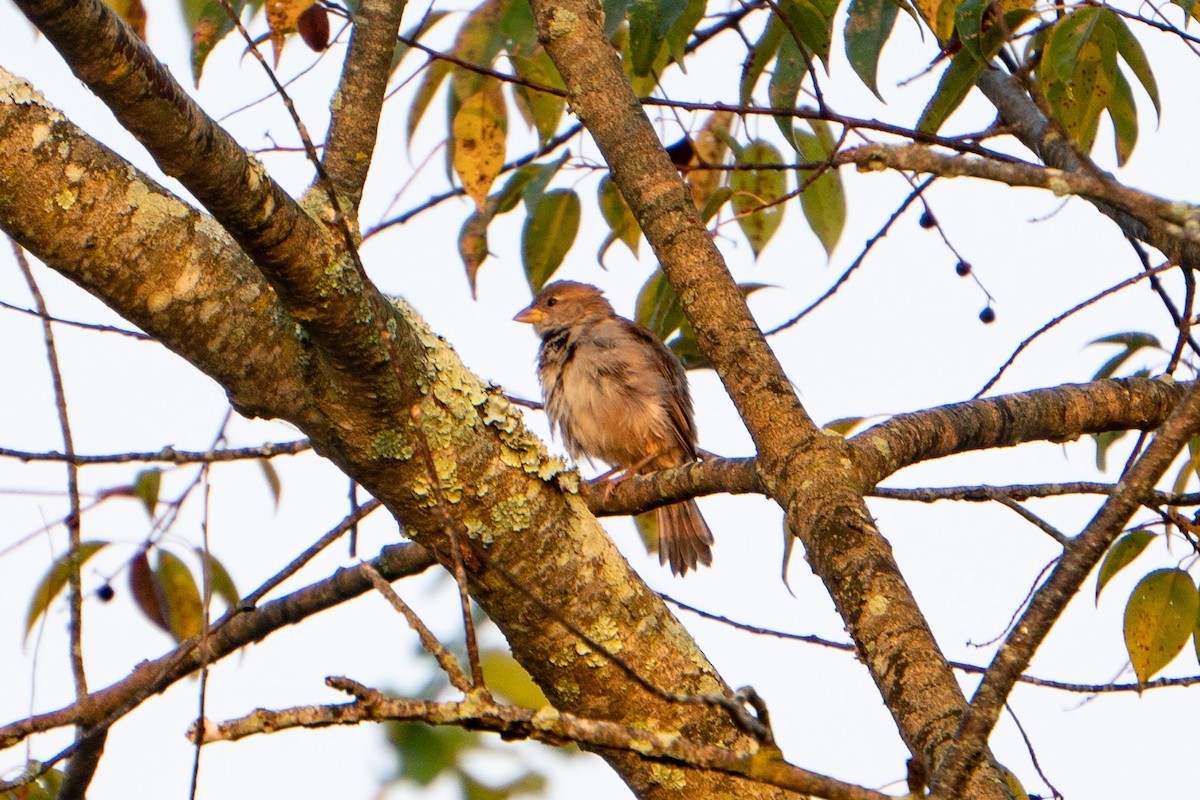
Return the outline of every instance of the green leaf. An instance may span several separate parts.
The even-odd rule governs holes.
[[[1129,432],[1125,431],[1112,431],[1091,435],[1096,445],[1096,461],[1097,469],[1103,472],[1107,470],[1107,453],[1112,444],[1124,437]]]
[[[26,615],[25,637],[27,639],[38,618],[47,612],[49,606],[63,590],[67,584],[70,573],[70,558],[69,554],[58,559],[38,584]],[[80,543],[78,554],[78,563],[80,567],[94,555],[110,543],[103,541],[86,541]]]
[[[1192,17],[1200,19],[1200,14],[1196,10],[1197,0],[1171,0],[1171,2],[1183,9],[1185,16],[1185,30]]]
[[[719,210],[729,199],[732,195],[733,189],[727,186],[719,187],[708,197],[703,209],[701,209],[701,219],[706,224],[717,214]]]
[[[65,772],[56,769],[52,769],[39,776],[30,783],[16,789],[7,791],[1,796],[6,800],[54,800],[60,796],[60,791],[65,779]]]
[[[1130,158],[1138,137],[1138,128],[1137,111],[1131,88],[1122,71],[1118,69],[1115,76],[1114,91],[1107,110],[1114,132],[1114,142],[1118,165],[1123,167]]]
[[[388,725],[389,738],[401,757],[401,767],[397,774],[399,778],[412,781],[421,786],[427,786],[448,770],[454,769],[458,764],[461,752],[470,748],[475,741],[476,735],[462,729],[446,727],[432,727],[422,723],[405,723]]]
[[[233,29],[233,21],[218,0],[184,0],[183,9],[187,26],[191,36],[191,64],[194,82],[198,87],[207,57],[224,36]],[[246,0],[231,0],[230,4],[235,14],[239,15],[247,6]],[[261,0],[256,0],[248,5],[256,12],[262,5]]]
[[[170,631],[177,642],[182,642],[200,633],[203,625],[203,607],[201,598],[196,582],[184,562],[172,553],[159,548],[156,575],[165,599]]]
[[[558,189],[547,192],[527,218],[522,233],[522,257],[528,282],[535,294],[542,288],[561,264],[574,241],[579,226],[581,209],[579,197],[573,190]]]
[[[650,555],[656,555],[658,551],[658,528],[656,510],[651,510],[634,515],[633,519],[636,529],[643,544]]]
[[[1124,636],[1126,647],[1139,682],[1143,684],[1173,660],[1184,647],[1196,627],[1200,601],[1196,586],[1187,572],[1181,569],[1169,568],[1154,571],[1145,576],[1134,589],[1125,610],[1124,623]]]
[[[862,424],[869,417],[854,416],[836,419],[823,426],[823,430],[829,431],[845,437]]]
[[[1116,78],[1117,47],[1115,34],[1103,21],[1100,8],[1083,8],[1072,13],[1055,25],[1048,38],[1038,73],[1039,87],[1069,137],[1078,143],[1084,152],[1090,151],[1096,132],[1100,115],[1109,104]]]
[[[688,0],[685,10],[670,28],[665,37],[668,50],[672,59],[678,64],[681,70],[686,74],[685,54],[687,44],[697,25],[703,17],[706,9],[706,0]]]
[[[760,76],[777,53],[786,31],[779,17],[772,14],[766,27],[759,40],[749,52],[744,64],[740,84],[740,104],[744,106],[750,105],[751,98]]]
[[[673,289],[660,269],[655,271],[643,286],[639,292],[635,307],[635,320],[647,328],[659,338],[664,341],[681,327],[685,321],[684,312]]]
[[[535,90],[518,84],[515,88],[515,96],[521,100],[528,109],[539,135],[540,142],[544,145],[551,140],[557,131],[566,103],[565,97]],[[526,80],[559,89],[565,88],[561,78],[546,52],[539,48],[535,56],[531,58],[513,54],[510,59],[518,76]]]
[[[921,132],[936,134],[944,122],[963,102],[985,67],[984,63],[976,59],[968,50],[964,49],[955,54],[941,77],[937,90],[922,113],[917,126]]]
[[[506,651],[490,649],[480,654],[480,663],[483,670],[487,687],[496,692],[511,703],[528,709],[539,709],[548,705],[548,701],[540,689],[533,681],[528,672]]]
[[[141,500],[149,516],[153,520],[159,496],[161,485],[161,470],[154,468],[140,471],[136,476],[132,488],[134,496]]]
[[[241,596],[232,578],[222,562],[210,553],[205,553],[202,549],[197,549],[197,555],[207,563],[213,594],[221,598],[230,610],[237,609],[241,603]]]
[[[779,151],[768,142],[758,139],[743,149],[735,160],[735,164],[761,164],[763,168],[736,170],[731,179],[732,195],[731,202],[741,229],[748,239],[756,257],[762,252],[782,222],[784,211],[783,199],[787,191],[786,174],[783,169],[770,166],[783,164]]]
[[[605,30],[606,34],[610,39],[614,37],[625,18],[632,0],[602,0],[602,5],[605,21]]]
[[[801,187],[800,202],[806,218],[811,228],[821,242],[827,254],[831,255],[844,228],[847,212],[846,198],[840,174],[835,167],[830,167],[816,178],[817,170],[798,169],[798,180]],[[836,144],[827,122],[813,119],[810,123],[816,135],[795,130],[795,140],[804,161],[812,163],[825,161],[833,155]]]
[[[489,67],[505,43],[506,37],[502,23],[510,0],[486,0],[469,14],[459,31],[451,54],[465,63]],[[477,93],[485,83],[496,80],[471,70],[456,68],[451,73],[452,98],[461,103]]]
[[[649,76],[657,58],[665,43],[666,34],[687,9],[688,0],[634,0],[628,12],[629,22],[630,50],[634,75],[641,77]]]
[[[845,48],[847,57],[856,74],[881,102],[883,98],[877,87],[878,65],[882,50],[893,30],[899,7],[893,0],[851,0],[847,14],[845,29]]]
[[[1200,476],[1200,437],[1193,437],[1188,443],[1189,458],[1183,464],[1177,474],[1172,488],[1173,494],[1182,494],[1193,475]]]
[[[1155,535],[1147,530],[1139,529],[1126,534],[1116,541],[1108,550],[1101,564],[1098,575],[1094,602],[1098,603],[1100,593],[1110,580],[1124,568],[1134,561],[1145,549]]]
[[[1134,331],[1129,331],[1110,335],[1090,341],[1087,346],[1102,344],[1116,344],[1123,345],[1123,349],[1099,368],[1091,380],[1099,380],[1113,377],[1121,366],[1138,351],[1147,348],[1163,349],[1158,338],[1149,333]]]
[[[610,229],[612,239],[623,241],[633,254],[637,255],[641,237],[641,230],[636,219],[610,176],[605,175],[601,180],[598,191],[599,195],[599,203],[602,215]],[[601,252],[600,262],[602,263],[604,247]]]
[[[536,169],[521,189],[522,195],[527,211],[530,216],[535,214],[538,206],[546,194],[546,187],[567,159],[568,153],[563,153],[559,158],[552,162],[540,165],[536,165]]]
[[[992,6],[992,0],[964,0],[958,6],[955,13],[955,28],[963,45],[964,49],[969,50],[976,59],[982,62],[988,57],[984,52],[981,42],[983,32],[985,15]]]
[[[424,114],[444,80],[451,73],[452,65],[449,61],[435,60],[431,58],[425,67],[423,76],[415,94],[408,113],[406,133],[410,146],[416,130]]]
[[[770,105],[775,108],[794,109],[797,96],[806,73],[806,67],[803,56],[798,45],[789,37],[785,37],[779,48],[775,68],[768,86],[768,94]],[[793,148],[797,147],[792,135],[794,124],[792,115],[777,115],[773,118],[787,141]]]
[[[1101,22],[1113,33],[1119,55],[1131,69],[1152,101],[1157,114],[1161,119],[1161,108],[1158,87],[1144,50],[1124,20],[1111,10],[1104,9],[1101,14]]]
[[[783,15],[790,33],[799,38],[799,44],[821,59],[827,70],[831,44],[834,18],[838,4],[837,0],[778,0],[778,6]]]

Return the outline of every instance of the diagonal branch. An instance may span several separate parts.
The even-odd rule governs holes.
[[[372,159],[398,30],[406,4],[406,0],[363,0],[357,9],[344,67],[331,113],[331,122],[323,158],[324,165],[335,186],[337,196],[357,210]]]
[[[1121,532],[1132,514],[1152,492],[1155,484],[1183,447],[1200,429],[1200,383],[1193,383],[1143,454],[1128,472],[1081,534],[1073,540],[1044,584],[1038,588],[1026,610],[996,654],[974,695],[942,765],[934,772],[932,798],[959,798],[974,765],[986,751],[986,742],[1018,677],[1028,665],[1037,649],[1104,553]]]

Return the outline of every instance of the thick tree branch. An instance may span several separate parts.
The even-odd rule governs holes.
[[[842,437],[822,432],[804,410],[699,217],[681,177],[664,150],[604,32],[603,15],[598,0],[531,0],[539,36],[568,88],[571,107],[589,130],[611,169],[612,176],[646,236],[695,331],[702,351],[715,367],[755,442],[763,486],[785,511],[788,532],[800,538],[815,572],[822,578],[912,753],[936,765],[967,702],[882,537],[876,529],[863,501],[864,484],[854,470],[849,445]],[[998,772],[991,766],[977,772],[972,788],[978,798],[1005,797]]]
[[[362,313],[351,321],[368,340],[317,341],[316,352],[274,301],[253,303],[233,276],[244,262],[229,254],[175,266],[189,242],[182,238],[161,250],[144,244],[124,259],[122,249],[74,244],[97,233],[90,219],[111,214],[127,228],[130,222],[112,209],[127,207],[124,191],[136,175],[40,103],[27,85],[11,80],[11,91],[0,93],[0,142],[17,158],[0,158],[0,224],[24,230],[22,242],[46,261],[140,324],[235,392],[243,371],[262,369],[261,384],[253,387],[254,413],[285,418],[309,435],[315,451],[328,457],[388,507],[410,537],[430,548],[445,565],[454,563],[450,530],[462,544],[472,594],[505,635],[518,661],[532,674],[554,705],[565,712],[634,726],[652,724],[739,751],[754,745],[721,708],[676,703],[633,682],[625,672],[588,649],[557,620],[566,618],[596,641],[621,650],[625,664],[674,696],[717,696],[731,693],[685,630],[629,566],[574,492],[578,480],[522,427],[519,413],[497,390],[489,389],[465,369],[454,352],[403,303],[376,307],[345,269],[336,268],[329,303],[338,313],[348,306]],[[675,797],[674,790],[657,783],[653,764],[625,753],[602,754],[641,797]],[[682,769],[679,778],[692,790],[715,797],[756,797],[763,787],[719,773]],[[206,321],[238,332],[237,345],[259,347],[261,353],[211,347],[211,335],[196,345],[190,335]],[[176,269],[195,279],[169,282],[166,299],[151,309],[174,315],[170,323],[148,312],[138,278],[157,288],[164,279],[155,269],[174,277]],[[52,166],[64,138],[73,137],[98,160]],[[347,375],[344,367],[372,348],[386,357],[375,366],[387,376]],[[206,224],[167,195],[154,194],[161,204],[202,232]],[[193,303],[193,294],[209,292],[201,277],[224,290],[207,305]],[[63,194],[64,174],[87,184],[87,193]],[[553,614],[513,589],[513,581],[535,595]],[[174,220],[165,212],[151,219],[159,227]],[[325,352],[341,369],[322,369]],[[248,286],[267,288],[252,272]],[[58,246],[72,235],[72,248]],[[350,356],[333,350],[344,344]],[[429,459],[415,457],[426,447]]]
[[[1144,232],[1143,238],[1154,240],[1161,250],[1166,242],[1173,242],[1172,248],[1200,245],[1200,207],[1181,202],[1170,201],[1126,187],[1108,176],[1089,173],[1075,173],[1018,161],[999,161],[986,158],[947,155],[920,145],[891,146],[880,144],[871,144],[841,152],[833,159],[837,163],[853,163],[862,171],[889,169],[910,171],[946,177],[973,177],[1014,186],[1044,188],[1058,196],[1078,195],[1139,224]]]
[[[357,10],[341,79],[331,110],[331,122],[323,157],[324,166],[334,185],[337,195],[350,205],[342,212],[351,216],[357,210],[372,159],[397,33],[406,4],[405,0],[363,0]]]
[[[1046,118],[1015,78],[997,70],[985,70],[976,84],[997,109],[1002,120],[1016,137],[1048,166],[1077,175],[1095,174],[1094,167],[1089,168],[1076,150]],[[1170,226],[1155,227],[1102,199],[1091,199],[1098,209],[1111,218],[1129,236],[1144,241],[1164,253],[1168,259],[1192,269],[1200,268],[1200,243],[1196,236],[1196,220],[1186,231],[1189,236],[1179,236],[1183,231]]]

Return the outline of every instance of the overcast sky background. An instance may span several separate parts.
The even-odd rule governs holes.
[[[996,323],[978,322],[987,297],[973,279],[955,275],[955,258],[911,209],[830,303],[772,341],[809,411],[818,421],[910,411],[970,398],[1022,340],[1055,314],[1141,270],[1119,231],[1083,202],[958,180],[937,182],[927,196],[946,231],[995,300]],[[843,652],[751,635],[679,613],[730,685],[752,684],[768,702],[784,754],[797,765],[900,794],[907,753],[864,668]],[[930,507],[872,500],[871,507],[949,658],[987,664],[997,637],[1056,548],[1046,536],[1004,508],[942,503]],[[537,397],[534,334],[510,319],[530,298],[521,270],[518,214],[494,224],[476,301],[472,301],[454,243],[470,202],[460,198],[364,243],[363,260],[380,289],[410,301],[478,374],[520,396]],[[1185,689],[1097,698],[1022,686],[1011,699],[1050,780],[1071,799],[1176,793],[1192,777],[1180,752],[1200,705]],[[60,326],[56,328],[78,453],[207,448],[228,406],[220,388],[160,346]],[[261,708],[342,701],[322,684],[325,675],[346,675],[375,687],[415,693],[432,669],[402,620],[378,596],[368,595],[282,632],[213,667],[206,714],[220,720]],[[756,626],[847,640],[826,592],[797,551],[789,571],[794,598],[779,581],[782,544],[779,510],[761,497],[702,498],[716,541],[714,567],[679,581],[645,554],[628,519],[608,519],[606,526],[649,585],[688,603]],[[254,463],[214,468],[209,543],[246,594],[343,517],[347,484],[339,472],[310,454],[275,460],[284,488],[278,510]],[[372,798],[394,765],[379,728],[366,726],[263,736],[204,749],[199,797],[282,796]],[[850,205],[848,226],[830,263],[791,202],[782,229],[757,262],[732,223],[719,241],[738,280],[774,284],[750,300],[764,329],[787,319],[826,290],[910,191],[898,174],[857,175],[843,169]],[[24,616],[35,583],[64,548],[65,534],[60,527],[0,557],[0,650],[4,680],[0,716],[11,721],[35,710],[58,708],[71,699],[64,604],[54,606],[37,647],[22,644]],[[183,734],[196,714],[198,683],[184,680],[115,725],[90,797],[102,800],[150,791],[158,798],[186,797],[193,753]],[[1137,88],[1143,136],[1122,181],[1169,198],[1192,200],[1197,182],[1194,56],[1174,40],[1138,29],[1160,83],[1165,113],[1160,127]],[[1146,286],[1139,286],[1098,304],[1042,338],[1021,357],[992,392],[1016,391],[1087,379],[1115,351],[1083,345],[1108,333],[1143,328],[1170,340],[1169,318]],[[1119,626],[1125,598],[1140,573],[1184,558],[1156,546],[1108,588],[1097,610],[1089,582],[1033,662],[1032,675],[1084,683],[1129,680]],[[0,310],[0,446],[40,451],[62,449],[38,323],[25,315]],[[10,4],[0,0],[0,66],[30,80],[77,124],[156,176],[154,165]],[[364,228],[446,187],[440,150],[397,201],[393,196],[444,137],[442,103],[435,100],[411,149],[402,134],[410,87],[387,108],[363,215]],[[1091,441],[954,457],[905,470],[886,485],[912,486],[1098,479]],[[896,82],[919,73],[933,53],[903,14],[880,68],[884,107],[853,76],[840,52],[840,32],[825,92],[840,113],[912,123],[937,74],[897,89]],[[114,602],[85,601],[85,654],[93,689],[121,680],[136,663],[168,651],[172,643],[134,611],[121,573]],[[644,241],[637,261],[618,243],[601,269],[593,257],[605,231],[593,204],[599,170],[567,169],[555,185],[577,187],[586,207],[579,240],[558,276],[599,284],[627,316],[654,262]],[[64,498],[24,490],[62,491],[62,465],[0,461],[0,549],[64,515]],[[197,97],[216,118],[270,92],[258,66],[231,37],[213,56]],[[85,517],[84,538],[126,542],[86,565],[83,584],[90,593],[129,556],[149,528],[138,503],[117,500]],[[752,454],[750,441],[713,372],[691,373],[703,448],[729,457]],[[672,98],[735,99],[743,48],[728,34],[667,88]],[[625,788],[597,758],[561,762],[539,745],[524,745],[523,753],[556,771],[549,798],[626,797]],[[440,635],[457,637],[457,605],[447,580],[432,572],[396,586]],[[298,143],[278,101],[267,101],[224,122],[248,149]],[[314,137],[323,129],[342,50],[337,47],[290,91]],[[171,3],[150,8],[150,43],[185,85],[190,83],[183,24]],[[36,274],[54,315],[119,325],[103,306],[40,265]],[[1046,794],[1014,725],[1006,716],[993,739],[994,750],[1034,794]],[[1078,532],[1097,504],[1072,498],[1029,505],[1066,533]],[[230,426],[231,445],[292,440],[300,434],[285,424],[236,419]],[[294,194],[304,190],[312,172],[299,155],[266,154],[267,168]],[[7,246],[0,249],[0,300],[28,307],[28,292]],[[293,590],[353,561],[339,542],[284,587]],[[365,524],[358,552],[368,556],[399,537],[393,522],[379,515]],[[994,114],[977,95],[946,125],[948,133],[982,129]],[[130,482],[135,466],[85,468],[82,485],[88,492]],[[169,540],[185,548],[199,541],[199,505],[191,502]],[[291,40],[279,70],[284,77],[300,73],[314,57],[298,40]],[[66,730],[34,739],[33,757],[47,757],[70,741]],[[161,495],[173,498],[194,472],[168,471]],[[1198,665],[1190,647],[1164,674],[1195,675]],[[3,775],[21,770],[25,745],[0,754]],[[1095,153],[1102,166],[1113,166],[1106,121]],[[569,150],[598,164],[596,147],[577,137]],[[504,775],[505,759],[486,759],[481,775]],[[772,120],[751,119],[751,131],[776,137]],[[660,122],[664,142],[680,137],[677,121]],[[456,26],[447,22],[429,42],[443,45]],[[526,412],[528,424],[545,436],[544,415]],[[406,29],[426,8],[414,1],[406,13]]]

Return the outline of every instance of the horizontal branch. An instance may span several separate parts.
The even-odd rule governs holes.
[[[298,727],[314,728],[370,722],[420,722],[432,725],[449,725],[501,734],[504,739],[531,739],[556,746],[574,742],[590,749],[620,750],[642,757],[727,773],[806,795],[834,800],[889,800],[887,795],[789,765],[775,749],[741,752],[692,740],[676,733],[662,733],[558,712],[549,706],[539,711],[498,703],[476,693],[460,703],[393,698],[345,678],[333,677],[326,680],[329,686],[356,695],[357,703],[298,707],[282,710],[257,710],[241,718],[220,723],[203,722],[202,745]],[[189,734],[194,739],[197,732],[195,728]]]
[[[891,146],[880,144],[872,144],[840,152],[834,159],[835,163],[851,163],[864,172],[888,169],[909,171],[947,177],[970,177],[988,180],[1011,186],[1047,189],[1059,197],[1073,195],[1099,202],[1130,215],[1158,234],[1196,245],[1200,243],[1200,207],[1183,202],[1171,201],[1126,187],[1110,177],[1098,174],[1074,173],[1021,161],[959,156],[940,153],[920,145]]]
[[[131,463],[168,463],[178,465],[225,462],[254,459],[268,459],[284,455],[294,455],[313,449],[308,439],[284,443],[266,443],[256,446],[198,451],[177,450],[169,445],[158,451],[91,455],[74,454],[70,457],[57,451],[26,451],[0,447],[0,457],[13,458],[24,462],[37,461],[62,462],[67,461],[79,465]]]

